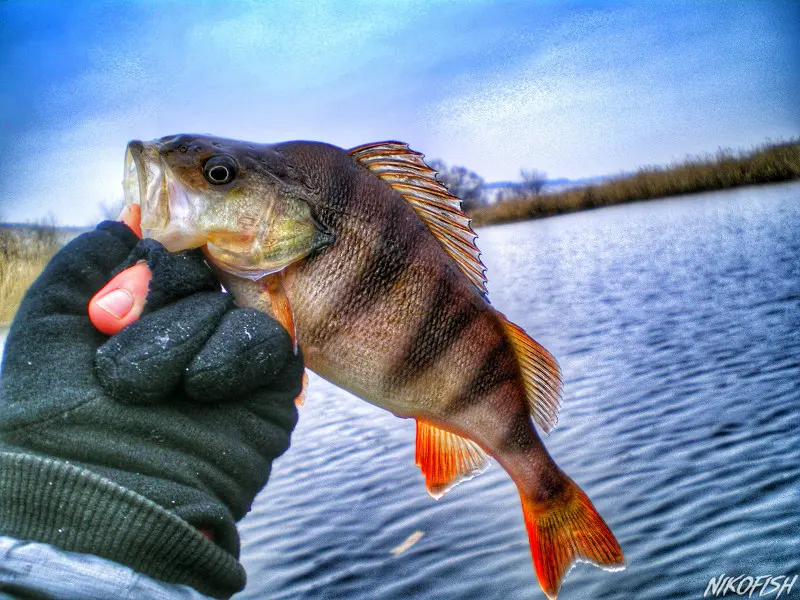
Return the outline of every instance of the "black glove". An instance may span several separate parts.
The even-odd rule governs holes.
[[[0,453],[33,455],[55,459],[91,471],[145,497],[207,534],[223,549],[238,559],[239,543],[234,522],[246,514],[256,493],[266,484],[272,461],[289,447],[289,436],[298,418],[293,399],[301,392],[303,359],[294,353],[288,333],[271,318],[255,310],[236,308],[230,295],[223,293],[199,251],[171,254],[153,240],[140,241],[123,223],[103,222],[95,231],[79,236],[55,256],[23,300],[6,340],[0,384]],[[140,260],[146,260],[153,274],[143,316],[110,338],[96,330],[87,317],[87,304],[114,274]],[[83,541],[58,545],[94,554],[85,544],[86,533],[76,533]],[[41,541],[55,543],[67,537],[47,535]]]

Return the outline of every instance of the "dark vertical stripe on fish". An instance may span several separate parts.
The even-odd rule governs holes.
[[[480,316],[481,312],[468,295],[457,292],[453,285],[454,273],[446,267],[440,271],[436,286],[431,295],[423,322],[417,328],[402,359],[393,370],[391,380],[394,385],[405,385],[424,374],[459,338],[464,331]]]
[[[507,339],[503,337],[484,357],[479,368],[464,390],[451,401],[444,410],[446,414],[452,415],[473,407],[481,402],[491,398],[493,392],[508,382],[519,382],[520,374],[512,348]]]
[[[344,282],[335,300],[329,304],[336,312],[336,319],[331,319],[332,315],[322,315],[315,325],[311,334],[316,343],[323,343],[338,333],[341,328],[353,325],[357,315],[367,312],[400,280],[413,259],[414,251],[414,239],[413,230],[403,232],[407,207],[397,202],[391,202],[388,212],[383,219],[383,228],[374,239],[375,243],[357,276],[350,281]],[[398,227],[401,231],[398,235]]]
[[[503,449],[507,451],[518,452],[528,450],[536,441],[536,435],[531,418],[530,411],[527,403],[521,403],[519,408],[509,422],[504,438]]]
[[[356,196],[356,187],[353,181],[350,177],[333,177],[323,195],[326,199],[326,202],[313,204],[313,211],[316,218],[333,232],[339,232],[342,219],[347,215],[350,199]]]

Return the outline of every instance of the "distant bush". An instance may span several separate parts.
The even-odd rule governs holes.
[[[443,160],[433,159],[428,165],[437,172],[437,179],[454,195],[461,199],[464,210],[469,210],[481,206],[484,202],[483,196],[485,183],[482,177],[462,166],[456,166],[448,167]]]
[[[683,194],[688,194],[747,185],[785,181],[800,178],[800,138],[783,143],[766,144],[747,152],[734,152],[730,150],[721,150],[715,155],[688,158],[684,161],[663,167],[654,166],[644,167],[634,174],[613,178],[604,183],[551,194],[528,191],[492,206],[482,207],[468,211],[475,225],[480,225],[538,218],[623,203]]]

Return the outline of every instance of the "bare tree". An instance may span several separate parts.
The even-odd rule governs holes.
[[[46,216],[38,220],[31,228],[30,239],[40,251],[51,252],[55,252],[60,245],[57,223],[55,216],[51,210]]]
[[[462,199],[462,209],[469,210],[484,204],[484,179],[475,173],[461,166],[448,167],[442,160],[435,159],[429,162],[430,166],[438,172],[437,179],[454,195]]]
[[[521,169],[520,173],[522,181],[521,188],[524,194],[529,195],[527,194],[539,195],[547,181],[547,177],[546,173],[533,169]]]

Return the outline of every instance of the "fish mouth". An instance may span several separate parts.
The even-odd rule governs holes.
[[[142,205],[141,189],[147,186],[140,175],[145,170],[141,168],[141,154],[143,147],[142,142],[136,140],[130,142],[127,146],[125,155],[123,184],[124,200],[126,205],[135,204]]]
[[[145,142],[134,140],[129,142],[126,149],[123,182],[125,204],[138,204],[141,209],[141,227],[143,237],[156,240],[171,252],[203,247],[207,256],[217,262],[223,270],[251,279],[258,279],[266,274],[263,269],[247,266],[248,260],[253,251],[253,236],[247,236],[234,232],[218,230],[204,231],[197,223],[197,213],[205,205],[200,198],[189,194],[179,182],[159,153],[158,142]]]
[[[134,140],[128,143],[125,156],[123,184],[125,204],[139,204],[141,208],[141,224],[143,237],[155,239],[172,252],[199,247],[206,244],[208,238],[197,226],[192,203],[186,191],[165,163],[160,154],[156,143]]]

